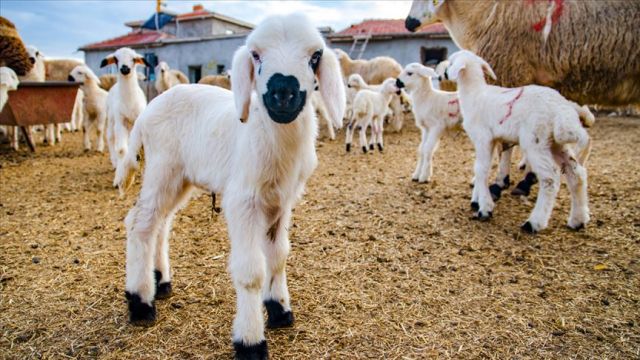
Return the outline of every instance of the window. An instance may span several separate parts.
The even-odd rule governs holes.
[[[202,75],[202,66],[200,65],[193,65],[195,66],[190,66],[188,67],[189,73],[189,79],[190,83],[196,83],[201,79]]]
[[[420,47],[420,55],[421,61],[423,65],[432,66],[436,65],[447,58],[447,48],[443,47],[438,47],[432,48]]]
[[[223,74],[225,70],[225,65],[221,64],[218,64],[217,67],[217,74]]]

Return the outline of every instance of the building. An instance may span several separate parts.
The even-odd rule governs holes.
[[[99,75],[114,69],[100,69],[100,62],[110,53],[121,47],[129,47],[144,55],[147,59],[157,57],[157,61],[166,61],[171,68],[175,68],[187,74],[191,82],[197,82],[203,76],[222,73],[230,68],[234,51],[240,46],[244,44],[246,36],[253,28],[252,24],[203,9],[203,5],[195,5],[192,12],[177,15],[158,30],[150,30],[143,28],[144,21],[132,21],[124,24],[132,29],[128,34],[114,38],[83,46],[79,49],[85,52],[85,63]]]
[[[339,48],[349,53],[352,58],[359,58],[368,59],[378,56],[390,56],[403,65],[416,62],[428,65],[434,65],[445,59],[452,53],[459,49],[451,38],[444,25],[438,23],[427,26],[415,33],[411,33],[404,28],[404,19],[369,19],[338,32],[326,36],[333,47]]]

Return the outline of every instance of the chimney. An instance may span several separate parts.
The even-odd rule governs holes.
[[[201,4],[197,4],[193,6],[193,12],[197,12],[202,11],[204,10],[204,6]]]

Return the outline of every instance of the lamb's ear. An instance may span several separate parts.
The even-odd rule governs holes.
[[[483,60],[481,65],[484,72],[495,80],[497,80],[497,77],[491,67],[487,62]]]
[[[445,70],[445,74],[447,75],[448,79],[456,81],[456,79],[457,81],[459,76],[459,72],[464,69],[465,69],[466,65],[464,62],[460,61],[453,61],[451,65]]]
[[[325,46],[318,68],[317,75],[319,82],[319,86],[321,95],[326,107],[332,123],[336,129],[342,128],[343,118],[346,106],[346,101],[345,88],[342,76],[340,65],[333,51]]]
[[[241,122],[246,122],[247,118],[248,120],[252,92],[254,84],[254,69],[251,54],[245,45],[237,49],[233,58],[231,74],[231,89],[233,93],[236,107],[236,110]]]
[[[143,65],[147,67],[151,67],[149,63],[147,61],[143,56],[138,56],[134,58],[134,64]]]
[[[100,67],[102,68],[108,65],[114,64],[117,62],[114,54],[111,54],[102,60]]]
[[[437,78],[438,76],[438,74],[432,68],[424,66],[421,66],[418,71],[421,76],[426,77],[433,78]]]

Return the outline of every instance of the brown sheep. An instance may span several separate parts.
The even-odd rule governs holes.
[[[10,67],[19,76],[25,76],[31,69],[33,67],[33,63],[29,59],[29,54],[16,29],[14,24],[5,18],[0,16],[0,67]]]
[[[439,21],[443,23],[458,46],[472,51],[487,61],[498,76],[497,84],[504,87],[516,87],[528,84],[538,84],[555,88],[564,96],[579,103],[610,105],[640,104],[640,27],[636,19],[640,19],[640,1],[593,1],[537,0],[511,1],[415,0],[405,23],[408,30],[415,31],[420,27]]]
[[[402,69],[401,65],[396,61],[390,57],[383,56],[374,58],[369,60],[352,60],[347,53],[340,49],[333,49],[340,63],[344,79],[346,80],[352,74],[356,73],[360,75],[368,85],[374,85],[380,84],[386,79],[391,77],[395,78],[401,73]]]
[[[100,87],[105,90],[108,91],[115,84],[117,80],[117,76],[114,74],[104,74],[99,77],[100,83]]]
[[[228,75],[210,75],[203,77],[199,82],[198,80],[198,84],[204,84],[221,87],[227,89],[231,89],[231,85],[230,76]]]
[[[83,65],[83,62],[73,59],[45,59],[46,81],[67,81],[70,73],[76,66]]]

